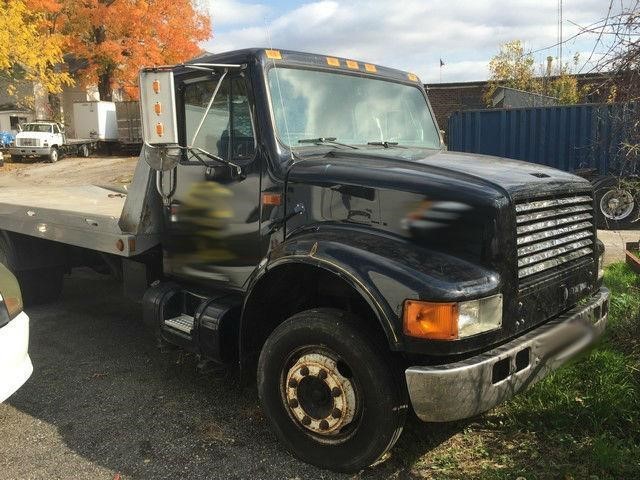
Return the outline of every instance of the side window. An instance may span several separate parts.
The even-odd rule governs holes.
[[[250,108],[244,82],[241,78],[226,78],[223,82],[209,111],[193,145],[228,160],[239,160],[252,158],[254,151],[254,139],[250,113]],[[186,143],[190,144],[218,82],[213,79],[186,85],[184,91],[185,125]]]
[[[57,125],[53,125],[53,133],[55,134],[59,134],[60,132],[59,127]]]

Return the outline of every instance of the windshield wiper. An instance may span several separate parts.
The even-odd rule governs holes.
[[[385,148],[395,147],[402,148],[407,148],[407,147],[399,145],[398,142],[378,141],[373,141],[371,142],[367,142],[367,145],[376,146],[382,146]]]
[[[318,138],[302,139],[298,140],[298,144],[299,143],[327,144],[337,145],[354,149],[358,149],[358,147],[351,145],[335,141],[338,139],[335,137],[316,137]]]

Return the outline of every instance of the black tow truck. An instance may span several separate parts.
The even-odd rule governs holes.
[[[445,152],[425,91],[416,75],[350,59],[270,49],[250,49],[201,57],[183,65],[144,69],[139,79],[145,144],[130,188],[124,193],[97,186],[56,188],[38,187],[0,190],[0,260],[16,272],[27,303],[47,302],[60,295],[64,273],[79,265],[106,266],[122,278],[124,294],[143,301],[144,320],[162,340],[180,346],[211,361],[238,366],[246,378],[255,374],[262,408],[282,442],[299,458],[324,468],[353,472],[373,463],[396,443],[410,408],[425,422],[445,422],[477,415],[512,397],[592,343],[605,330],[609,294],[602,284],[602,245],[595,236],[592,186],[580,177],[546,167],[494,157]]]

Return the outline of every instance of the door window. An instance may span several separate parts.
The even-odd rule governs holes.
[[[193,137],[204,114],[218,81],[217,79],[208,80],[187,85],[184,90],[184,103],[186,143],[190,146],[198,147],[210,153],[231,161],[235,160],[252,159],[254,152],[255,146],[249,103],[245,84],[243,78],[238,77],[231,79],[225,78],[195,140],[192,145]]]

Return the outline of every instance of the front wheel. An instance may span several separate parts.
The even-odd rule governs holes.
[[[384,346],[376,344],[366,336],[364,328],[358,328],[358,319],[342,311],[330,309],[313,309],[296,314],[278,326],[268,338],[261,352],[258,367],[258,390],[262,406],[280,440],[300,459],[320,467],[343,472],[355,472],[372,464],[394,445],[403,429],[407,408],[407,398],[401,378]]]
[[[59,152],[57,148],[55,147],[51,147],[48,158],[48,160],[50,163],[54,163],[58,161],[59,157]]]

